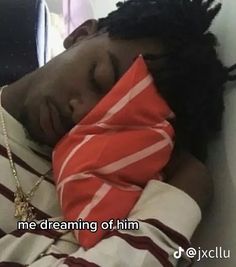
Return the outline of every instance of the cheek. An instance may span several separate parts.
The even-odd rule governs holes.
[[[69,104],[72,112],[72,119],[75,124],[79,123],[91,110],[95,107],[102,97],[101,95],[100,97],[95,94],[91,92],[83,92],[82,90],[80,97],[71,99]]]

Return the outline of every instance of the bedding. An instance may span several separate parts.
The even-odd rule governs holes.
[[[159,94],[142,56],[140,56],[131,67],[106,96],[91,110],[87,116],[64,137],[55,148],[53,156],[53,167],[60,204],[66,220],[71,221],[81,220],[100,223],[111,220],[125,219],[139,198],[147,182],[152,179],[162,180],[161,171],[170,158],[173,146],[174,129],[168,121],[174,116],[167,104]],[[88,230],[75,230],[75,235],[80,245],[87,249],[93,246],[104,236],[106,231],[99,226],[95,234]]]

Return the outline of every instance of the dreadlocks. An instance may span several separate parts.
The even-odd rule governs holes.
[[[99,28],[108,32],[111,38],[121,38],[126,39],[145,38],[156,37],[164,46],[165,52],[162,56],[154,55],[144,55],[159,91],[169,104],[176,115],[176,119],[175,126],[177,134],[177,144],[184,146],[197,157],[202,160],[206,159],[207,144],[212,134],[220,130],[224,107],[223,100],[224,84],[229,80],[235,80],[235,76],[230,76],[230,72],[236,68],[236,65],[229,68],[225,67],[218,58],[216,51],[217,41],[215,35],[208,31],[213,20],[221,8],[221,4],[215,4],[215,0],[129,0],[117,4],[118,9],[110,14],[105,18],[99,19]],[[162,63],[158,70],[154,64],[157,60]]]

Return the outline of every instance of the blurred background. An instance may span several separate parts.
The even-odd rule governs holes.
[[[119,0],[57,0],[46,0],[48,5],[51,16],[51,31],[50,38],[53,43],[52,56],[54,56],[63,51],[62,40],[78,26],[88,19],[95,18],[95,19],[99,18],[104,17],[110,12],[116,8],[116,3]]]

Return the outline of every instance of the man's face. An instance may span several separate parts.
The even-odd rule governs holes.
[[[64,134],[83,118],[98,102],[114,85],[118,80],[128,69],[139,54],[151,53],[160,54],[160,46],[157,40],[148,39],[128,40],[110,39],[107,34],[99,34],[76,39],[77,41],[73,45],[63,53],[52,60],[42,68],[36,71],[33,75],[33,83],[28,91],[21,116],[21,121],[29,132],[33,139],[43,144],[54,146]]]

